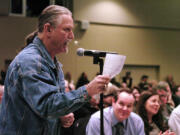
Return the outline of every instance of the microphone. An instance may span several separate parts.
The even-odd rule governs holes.
[[[108,54],[119,54],[115,52],[110,52],[95,50],[86,50],[82,48],[78,48],[77,51],[77,55],[80,56],[92,56],[105,57],[107,53]]]

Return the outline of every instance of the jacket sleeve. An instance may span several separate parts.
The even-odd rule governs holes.
[[[78,109],[89,99],[87,91],[85,86],[83,86],[78,89],[71,92],[65,93],[59,90],[62,84],[59,84],[58,81],[53,78],[53,73],[50,68],[46,64],[40,63],[39,63],[38,59],[34,59],[29,61],[26,64],[22,63],[19,64],[19,68],[18,73],[20,77],[19,81],[20,85],[20,92],[19,90],[20,95],[25,101],[32,110],[38,115],[42,117],[52,117],[57,118],[57,117],[65,115]]]

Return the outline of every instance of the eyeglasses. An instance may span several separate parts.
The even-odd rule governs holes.
[[[169,95],[160,95],[159,94],[160,98],[165,98]]]

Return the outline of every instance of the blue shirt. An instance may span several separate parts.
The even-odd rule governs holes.
[[[142,120],[138,115],[133,112],[131,112],[129,118],[123,121],[124,129],[124,135],[145,135],[144,128],[144,124]],[[104,109],[104,135],[112,135],[112,130],[113,126],[114,126],[119,122],[116,118],[114,114],[112,106]],[[100,111],[99,111],[95,113],[91,116],[91,117],[86,128],[86,135],[100,135]]]
[[[5,81],[5,88],[0,115],[0,135],[60,135],[60,131],[61,125],[59,118],[61,116],[63,116],[80,108],[85,102],[89,100],[87,91],[85,85],[76,90],[66,93],[64,92],[65,88],[64,84],[64,75],[62,69],[62,65],[55,59],[53,61],[40,39],[36,37],[33,42],[33,43],[29,45],[18,54],[10,65],[8,69]]]

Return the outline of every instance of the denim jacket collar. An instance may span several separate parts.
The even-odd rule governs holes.
[[[56,67],[59,68],[59,66],[62,67],[62,65],[59,61],[58,63],[56,56],[54,59],[54,63],[50,55],[45,47],[45,46],[40,39],[36,36],[33,41],[33,44],[38,45],[39,50],[42,54],[43,56],[47,61],[50,67],[52,67],[54,70]]]

